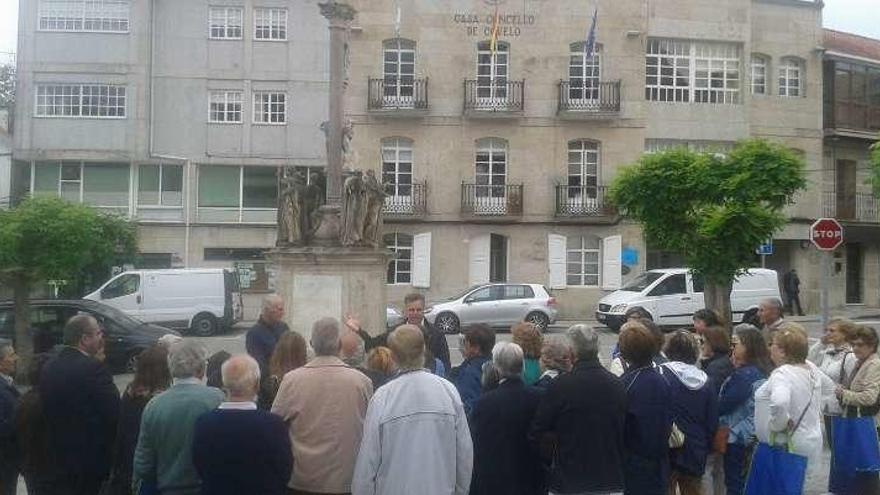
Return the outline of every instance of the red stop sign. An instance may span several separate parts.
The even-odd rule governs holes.
[[[810,235],[810,240],[818,249],[828,251],[834,250],[842,244],[844,239],[843,232],[843,227],[833,218],[820,218],[811,226]]]

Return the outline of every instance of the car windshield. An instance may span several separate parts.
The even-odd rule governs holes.
[[[620,289],[625,291],[640,292],[644,290],[658,279],[663,276],[663,272],[652,272],[648,271],[640,275],[626,284]]]
[[[484,284],[478,284],[480,285],[475,285],[471,286],[464,290],[454,296],[445,299],[445,301],[453,301],[459,299],[463,297],[470,292],[482,286]]]

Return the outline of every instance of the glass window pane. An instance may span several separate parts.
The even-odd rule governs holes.
[[[163,165],[162,170],[162,180],[161,203],[166,206],[182,206],[183,167],[180,165]]]
[[[154,205],[159,203],[159,166],[151,165],[140,165],[138,169],[138,203],[142,205]]]
[[[244,167],[243,199],[242,206],[245,208],[277,208],[277,194],[278,190],[276,178],[276,168],[272,167]]]
[[[199,199],[198,206],[203,207],[239,207],[239,190],[240,168],[229,166],[202,166],[199,170]]]
[[[124,207],[128,205],[129,180],[129,164],[91,164],[87,163],[84,165],[83,196],[83,202],[97,206],[105,206]]]
[[[34,181],[34,196],[47,195],[58,195],[58,184],[59,164],[55,162],[42,163],[38,162],[35,164]]]

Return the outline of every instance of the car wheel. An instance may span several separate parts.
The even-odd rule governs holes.
[[[201,337],[213,336],[217,330],[217,320],[213,315],[205,313],[199,314],[193,319],[191,329],[194,334]]]
[[[549,325],[549,317],[545,314],[536,310],[535,312],[530,313],[526,316],[525,321],[534,325],[538,330],[542,331],[546,330]]]
[[[460,323],[458,319],[454,314],[447,312],[437,316],[434,326],[446,334],[457,333],[459,330],[459,325]]]
[[[135,349],[129,353],[127,358],[124,364],[123,373],[135,373],[137,361],[143,349]]]

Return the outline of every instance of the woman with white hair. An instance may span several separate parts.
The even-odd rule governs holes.
[[[544,485],[540,460],[529,443],[528,431],[540,400],[537,390],[525,386],[522,377],[524,356],[522,348],[516,343],[502,342],[495,345],[492,351],[492,362],[500,377],[498,386],[480,397],[475,406],[471,420],[472,434],[474,445],[474,470],[470,493],[474,495],[513,494],[538,494]]]
[[[544,341],[542,348],[539,361],[541,374],[534,386],[541,390],[545,390],[558,376],[571,370],[572,364],[572,349],[566,339],[562,338],[549,338]]]

